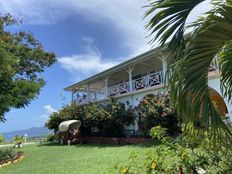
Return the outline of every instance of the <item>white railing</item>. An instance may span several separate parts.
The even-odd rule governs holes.
[[[74,102],[81,105],[86,104],[92,102],[94,102],[98,100],[106,98],[105,97],[105,93],[100,91],[96,92],[98,91],[90,91],[89,94],[85,94],[81,96],[77,96],[74,98]]]
[[[163,83],[163,72],[161,71],[159,72],[153,73],[146,76],[144,76],[140,78],[133,80],[133,90],[137,90],[145,88],[154,86],[159,85]]]
[[[142,89],[146,87],[146,76],[133,80],[133,84],[134,88],[133,89],[137,90]]]
[[[87,104],[88,103],[88,99],[87,96],[81,96],[83,97],[78,97],[74,99],[74,102],[77,104],[82,104],[80,105],[84,104]]]
[[[150,87],[162,84],[163,82],[163,72],[161,71],[159,72],[153,73],[133,80],[132,83],[132,90],[134,91]],[[109,89],[109,96],[113,96],[129,92],[129,83],[128,81],[117,85],[111,86]]]
[[[149,75],[148,78],[148,82],[147,86],[149,87],[162,84],[163,82],[163,71],[159,71],[161,72],[157,72]]]
[[[105,97],[105,92],[98,92],[96,95],[96,96],[95,100],[104,99]]]
[[[126,93],[128,92],[128,88],[129,84],[128,82],[123,82],[125,83],[121,83],[110,87],[109,90],[109,95],[112,96],[121,94]]]
[[[119,92],[120,94],[128,92],[128,84],[130,83],[126,82],[124,83],[119,84]]]
[[[159,72],[157,72],[132,80],[132,90],[135,91],[151,87],[162,84],[163,82],[163,72],[161,71]],[[85,95],[80,96],[76,97],[74,101],[82,105],[82,104],[86,104],[90,102],[94,102],[99,100],[102,99],[106,98],[105,93],[101,91],[97,92],[89,92],[89,96]],[[126,93],[130,92],[129,81],[128,81],[109,87],[108,90],[108,96],[115,96]]]

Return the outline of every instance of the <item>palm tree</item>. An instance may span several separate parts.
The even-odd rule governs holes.
[[[15,145],[15,147],[22,147],[22,143],[23,143],[25,139],[24,136],[21,136],[17,135],[13,138]]]
[[[169,86],[174,104],[185,123],[191,122],[195,123],[199,122],[207,126],[210,130],[211,135],[215,140],[219,140],[223,131],[228,135],[232,135],[228,128],[221,119],[217,110],[210,98],[208,84],[208,70],[213,59],[217,56],[219,60],[221,83],[222,91],[224,96],[231,102],[232,96],[232,0],[211,0],[212,8],[200,18],[191,24],[187,24],[187,19],[193,9],[205,0],[149,0],[146,6],[147,10],[144,18],[151,17],[151,18],[145,28],[150,31],[151,43],[157,41],[162,45],[166,44],[170,51],[167,61],[169,67],[174,67],[173,73],[168,73],[170,77]],[[185,35],[186,31],[191,27],[192,31],[190,34]]]

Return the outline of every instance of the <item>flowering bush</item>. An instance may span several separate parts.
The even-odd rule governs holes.
[[[73,103],[70,105],[64,106],[61,110],[50,115],[49,119],[46,125],[49,129],[53,129],[58,130],[59,124],[63,121],[74,119],[82,121],[81,132],[82,135],[87,135],[91,134],[91,128],[96,128],[102,136],[123,136],[124,125],[129,125],[133,123],[135,118],[132,107],[126,110],[125,104],[116,101],[118,100],[111,99],[106,105],[102,105],[97,103],[92,103],[85,105],[80,106]]]
[[[159,125],[164,128],[167,128],[167,132],[171,135],[175,135],[179,133],[180,131],[179,122],[178,120],[176,111],[172,107],[171,108],[169,95],[157,95],[159,96],[151,95],[146,95],[140,102],[138,107],[139,115],[139,129],[145,133],[148,131],[153,127]]]

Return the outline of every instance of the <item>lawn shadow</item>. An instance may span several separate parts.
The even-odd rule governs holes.
[[[43,147],[46,146],[44,147],[49,146],[59,146],[61,145],[57,142],[47,142],[42,145],[39,144],[39,142],[37,146],[39,147]]]
[[[100,144],[88,143],[73,145],[71,146],[82,147],[87,147],[85,148],[94,147],[101,148],[116,147],[127,147],[125,146],[136,147],[147,148],[154,147],[160,144],[158,142],[154,142],[154,143],[137,144]]]
[[[83,148],[87,147],[86,148],[92,147],[93,148],[101,148],[118,147],[127,147],[125,146],[136,147],[147,148],[154,147],[160,144],[161,143],[155,140],[154,141],[150,143],[138,144],[112,144],[90,143],[86,142],[81,144],[74,144],[70,145],[71,147],[75,147],[79,148],[79,147]],[[44,147],[61,146],[67,146],[69,145],[61,145],[57,142],[48,142],[50,143],[46,143],[42,145],[37,144],[39,145],[36,146],[40,147]]]

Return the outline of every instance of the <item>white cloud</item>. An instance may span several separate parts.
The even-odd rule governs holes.
[[[148,50],[152,47],[147,44],[149,39],[145,38],[147,34],[144,28],[146,21],[142,19],[146,9],[142,8],[148,0],[73,0],[51,0],[47,1],[43,0],[1,0],[0,9],[2,13],[9,12],[24,18],[26,23],[31,24],[54,24],[59,22],[68,17],[78,15],[83,17],[90,23],[101,23],[115,28],[118,36],[119,33],[123,39],[120,46],[128,50],[128,58],[130,58]],[[99,50],[93,46],[93,38],[87,37],[82,40],[88,43],[84,54],[67,55],[67,56],[59,58],[59,62],[63,68],[64,68],[74,76],[76,81],[81,79],[81,78],[89,76],[95,73],[106,69],[114,65],[122,60],[119,52],[119,58],[113,61],[102,56]],[[196,8],[189,18],[189,21],[193,21],[199,14],[209,9],[209,0],[204,3],[198,8]]]
[[[54,112],[57,112],[57,110],[51,107],[53,106],[50,105],[46,105],[45,104],[44,109],[47,114],[50,114]]]
[[[23,19],[25,23],[32,24],[42,25],[45,24],[54,24],[63,19],[67,17],[70,13],[69,11],[62,6],[62,0],[51,0],[47,1],[43,0],[1,0],[0,9],[2,14],[3,13],[10,13],[19,17]]]
[[[123,39],[120,45],[128,50],[128,58],[139,54],[148,50],[151,47],[146,43],[148,42],[145,38],[145,32],[144,27],[145,23],[142,19],[145,10],[142,7],[145,1],[143,0],[137,0],[136,3],[132,0],[110,0],[112,1],[104,0],[65,0],[67,1],[59,0],[52,0],[48,1],[40,0],[35,1],[29,0],[3,0],[0,9],[4,12],[10,12],[22,16],[25,20],[26,23],[33,24],[52,24],[57,23],[62,20],[71,15],[79,15],[83,17],[91,23],[102,23],[105,25],[113,26]],[[114,58],[115,62],[108,58],[102,57],[101,53],[93,44],[94,40],[90,37],[86,37],[82,40],[87,43],[86,49],[84,54],[69,55],[62,57],[58,60],[62,67],[72,74],[72,79],[76,81],[104,70],[115,65],[123,60],[119,54],[118,58]]]
[[[101,53],[94,45],[94,40],[90,37],[84,37],[82,40],[86,43],[85,52],[84,54],[78,54],[70,56],[62,57],[58,58],[58,62],[62,65],[60,66],[65,69],[73,75],[72,80],[73,78],[73,81],[81,80],[85,77],[88,77],[96,73],[100,72],[109,68],[121,62],[124,59],[117,59],[117,61],[114,61],[110,59],[103,59],[101,55]]]
[[[136,54],[144,52],[150,48],[147,44],[146,36],[144,28],[145,22],[141,19],[145,11],[142,7],[144,4],[145,0],[136,0],[136,4],[134,0],[93,0],[51,0],[47,1],[43,0],[1,0],[0,9],[3,14],[9,12],[18,16],[22,17],[26,23],[31,24],[55,24],[72,15],[79,15],[83,17],[90,22],[104,23],[105,24],[110,25],[117,29],[120,34],[124,40],[121,44],[125,47],[129,48],[129,52],[132,54]]]
[[[145,8],[141,8],[145,5],[146,0],[137,0],[136,2],[133,0],[103,0],[94,1],[90,0],[86,0],[78,1],[72,0],[73,7],[84,16],[89,20],[96,22],[100,22],[107,23],[107,25],[112,25],[117,28],[123,38],[125,38],[124,43],[123,41],[122,46],[129,48],[130,54],[138,54],[143,52],[149,49],[151,47],[147,44],[148,40],[145,39],[146,33],[144,28],[145,22],[143,19],[143,16],[145,12]]]
[[[146,30],[144,28],[146,21],[142,19],[146,9],[142,7],[146,4],[147,0],[106,0],[51,0],[47,1],[43,0],[1,0],[0,9],[2,13],[9,12],[24,18],[26,23],[33,24],[52,24],[57,23],[70,16],[77,15],[84,16],[88,21],[93,22],[102,23],[113,26],[118,29],[118,30],[124,39],[122,46],[129,48],[130,54],[136,55],[150,49],[150,47],[147,43],[149,39],[145,39],[146,34]],[[197,16],[210,8],[209,4],[210,0],[206,0],[199,8],[195,9],[193,13],[189,16],[189,21],[193,21]]]
[[[44,125],[48,119],[50,114],[54,113],[52,112],[57,112],[56,108],[55,110],[51,105],[45,105],[43,108],[44,112],[43,110],[44,113],[37,117],[35,117],[35,125],[38,126],[44,126]]]

